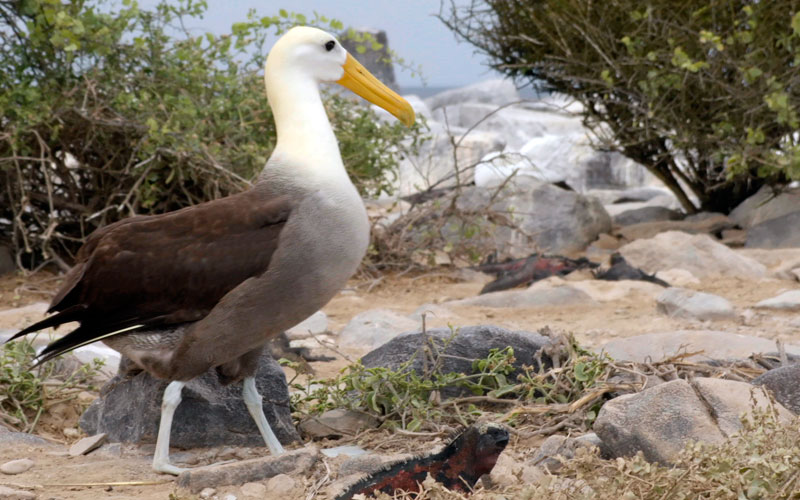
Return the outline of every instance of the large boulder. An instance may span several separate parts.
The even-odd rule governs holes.
[[[488,293],[473,297],[446,302],[446,306],[466,306],[500,308],[527,308],[582,305],[583,306],[596,306],[597,304],[587,293],[569,285],[562,285],[543,287],[537,287],[535,285],[523,290],[507,290]]]
[[[243,446],[264,446],[264,442],[242,399],[242,384],[221,385],[215,370],[210,371],[188,382],[182,393],[182,401],[176,411],[172,427],[170,445],[182,449],[222,445]],[[163,392],[169,382],[154,378],[145,372],[134,374],[121,371],[130,363],[123,363],[120,373],[103,387],[99,398],[95,400],[81,417],[80,427],[89,434],[106,433],[110,441],[138,443],[154,443],[158,432]],[[284,445],[300,439],[291,420],[287,382],[282,369],[269,354],[261,355],[255,383],[262,397],[265,415],[277,437]]]
[[[629,209],[613,216],[613,224],[621,226],[626,226],[643,223],[680,220],[682,216],[681,212],[662,206],[645,206],[638,208]]]
[[[775,217],[752,226],[747,232],[745,247],[750,248],[800,248],[800,206],[798,206],[798,211]]]
[[[800,211],[800,189],[791,189],[778,193],[768,186],[764,186],[755,194],[745,200],[728,215],[735,223],[744,228],[750,228],[765,221],[791,213]]]
[[[639,239],[622,247],[618,250],[630,264],[649,273],[654,273],[664,270],[678,268],[688,270],[698,278],[717,276],[724,276],[751,279],[758,279],[766,276],[767,271],[764,265],[752,259],[739,254],[705,234],[692,235],[679,231],[667,231],[648,239]]]
[[[608,402],[601,408],[593,429],[602,441],[605,449],[613,456],[629,456],[641,451],[647,460],[667,464],[674,460],[689,442],[721,443],[741,429],[740,415],[751,413],[755,402],[755,407],[764,410],[772,407],[769,397],[764,390],[743,382],[718,379],[698,378],[690,382],[680,379],[657,385],[640,393],[621,396]],[[791,413],[779,405],[775,405],[780,417],[787,422],[791,420]]]
[[[708,214],[708,216],[702,218],[688,217],[683,220],[668,220],[644,222],[636,223],[628,225],[619,229],[618,234],[629,241],[651,238],[661,233],[671,231],[678,231],[691,234],[711,234],[716,235],[733,228],[734,224],[725,215],[719,214]]]
[[[603,350],[616,360],[638,362],[658,361],[682,353],[699,353],[684,359],[693,361],[743,359],[755,353],[767,353],[776,351],[775,341],[764,338],[711,330],[680,330],[667,332],[652,333],[609,341],[603,346]],[[786,351],[791,354],[800,354],[800,346],[786,345]]]
[[[364,352],[375,348],[389,341],[401,333],[415,330],[420,323],[388,309],[371,309],[360,313],[353,317],[338,335],[338,344],[342,347],[358,350]]]
[[[545,133],[545,125],[541,122],[542,115],[518,106],[510,106],[498,109],[498,105],[473,102],[464,102],[437,108],[432,115],[433,119],[442,124],[463,129],[470,129],[498,134],[506,143],[510,151],[519,151],[531,138],[541,136]]]
[[[588,198],[578,193],[526,178],[519,178],[505,186],[500,192],[495,188],[470,187],[462,191],[456,202],[457,209],[469,214],[482,214],[483,230],[476,236],[477,242],[496,249],[500,257],[522,258],[537,250],[545,253],[564,254],[575,253],[583,250],[602,233],[608,232],[611,228],[610,218],[599,202],[593,198]],[[443,237],[455,244],[461,242],[464,237],[461,219],[454,218],[443,227]],[[493,216],[501,217],[505,219],[505,223],[494,223]],[[416,231],[429,231],[427,227],[420,225]]]
[[[426,331],[402,334],[361,358],[361,362],[366,368],[381,367],[395,370],[411,360],[410,368],[420,374],[433,366],[433,357],[438,357],[440,373],[473,373],[472,364],[474,360],[488,357],[490,349],[503,349],[510,346],[514,350],[515,366],[526,365],[536,367],[540,365],[539,357],[541,349],[554,345],[552,338],[536,333],[521,331],[513,331],[493,326],[469,326],[452,330],[448,328],[431,329]],[[444,390],[444,395],[451,396],[463,393],[460,389]],[[546,365],[549,359],[545,355],[542,360]],[[510,374],[508,380],[514,380],[515,374]]]
[[[514,84],[511,80],[503,79],[491,79],[463,87],[445,91],[425,99],[426,103],[431,110],[435,110],[441,107],[468,102],[475,103],[485,103],[500,106],[519,101],[520,97],[518,92]]]

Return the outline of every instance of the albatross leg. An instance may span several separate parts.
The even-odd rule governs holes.
[[[284,449],[272,430],[264,414],[262,403],[263,399],[257,390],[254,377],[246,377],[243,381],[243,389],[242,391],[243,399],[261,434],[272,455],[278,455],[284,453]]]
[[[158,472],[177,475],[187,469],[177,467],[169,463],[169,445],[172,422],[175,411],[181,401],[181,392],[186,383],[181,381],[172,381],[165,389],[163,396],[159,428],[153,462],[153,469]]]

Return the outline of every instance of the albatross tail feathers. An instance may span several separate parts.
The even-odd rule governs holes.
[[[80,304],[68,308],[31,325],[17,333],[5,342],[9,342],[26,335],[49,327],[56,327],[62,324],[74,321],[79,321],[87,308],[84,304]]]
[[[122,328],[101,335],[97,335],[96,329],[82,325],[68,334],[47,345],[44,350],[38,354],[34,367],[38,366],[45,362],[58,356],[88,344],[96,342],[123,333],[141,328],[146,325],[140,324],[136,324]]]

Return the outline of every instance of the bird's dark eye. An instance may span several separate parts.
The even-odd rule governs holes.
[[[331,51],[336,46],[335,41],[331,40],[332,41],[328,41],[324,46],[327,51]]]

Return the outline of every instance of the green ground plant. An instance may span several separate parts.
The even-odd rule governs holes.
[[[35,348],[29,340],[20,340],[3,344],[0,353],[0,422],[16,430],[29,433],[34,431],[41,417],[49,407],[59,403],[76,402],[77,395],[82,391],[93,391],[98,389],[92,384],[98,371],[104,365],[103,361],[96,359],[89,363],[73,363],[69,364],[59,361],[47,363],[31,371],[36,354]]]

